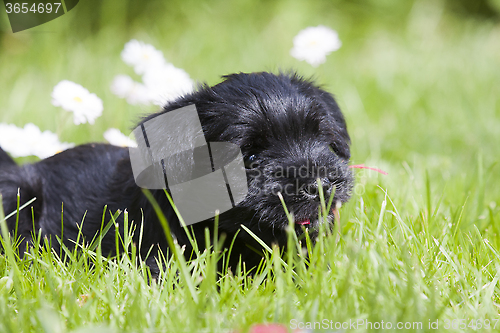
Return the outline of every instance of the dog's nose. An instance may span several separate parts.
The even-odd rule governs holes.
[[[320,201],[320,192],[317,181],[312,181],[314,182],[311,182],[303,188],[304,193],[308,198]],[[321,186],[323,191],[323,195],[325,200],[329,200],[328,199],[332,191],[332,184],[331,182],[326,180],[322,180],[321,182]]]

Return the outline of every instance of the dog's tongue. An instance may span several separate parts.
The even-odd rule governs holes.
[[[298,221],[297,224],[302,225],[308,225],[310,224],[310,220],[308,219],[304,219],[306,220]]]

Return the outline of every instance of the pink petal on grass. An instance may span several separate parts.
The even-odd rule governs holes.
[[[288,330],[286,326],[279,324],[259,324],[251,327],[251,328],[248,333],[288,333]]]
[[[387,175],[388,173],[380,169],[369,167],[364,165],[364,164],[361,164],[357,165],[350,165],[349,168],[353,168],[366,169],[372,170],[380,173],[384,175]]]

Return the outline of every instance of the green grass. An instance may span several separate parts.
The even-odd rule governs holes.
[[[108,127],[116,127],[127,133],[139,116],[154,109],[134,107],[112,95],[108,87],[116,73],[134,74],[118,57],[125,43],[133,37],[155,45],[175,65],[184,69],[195,79],[213,84],[226,73],[295,68],[301,74],[314,77],[328,90],[335,94],[345,114],[352,139],[352,161],[384,169],[389,176],[357,170],[355,196],[341,209],[340,236],[325,234],[310,251],[309,258],[295,254],[281,260],[274,248],[260,274],[250,279],[241,270],[217,276],[214,263],[219,254],[201,249],[200,259],[188,262],[171,259],[161,279],[149,285],[144,277],[145,267],[133,256],[123,255],[110,259],[100,256],[99,249],[83,248],[81,257],[71,253],[65,265],[46,246],[19,259],[15,245],[9,252],[8,238],[1,238],[6,250],[0,257],[0,332],[195,332],[246,331],[253,323],[276,322],[290,326],[290,320],[347,322],[364,319],[373,322],[421,322],[424,331],[438,319],[441,331],[447,319],[488,320],[500,319],[500,189],[497,185],[500,159],[500,26],[498,21],[456,16],[440,1],[307,1],[215,1],[204,3],[194,1],[150,2],[141,7],[124,2],[81,2],[71,13],[27,32],[1,34],[0,65],[0,121],[20,125],[30,122],[59,134],[61,141],[80,143],[103,140],[102,134]],[[104,100],[104,112],[94,125],[74,126],[68,113],[50,104],[50,94],[56,83],[65,78],[81,84]],[[338,30],[343,47],[329,56],[326,63],[315,69],[288,56],[294,35],[304,27],[322,24]],[[0,30],[10,28],[0,13]],[[448,332],[474,331],[469,327]]]

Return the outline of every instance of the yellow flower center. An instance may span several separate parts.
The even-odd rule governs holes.
[[[79,103],[83,102],[82,101],[82,99],[78,96],[76,96],[72,99],[75,99],[73,100]]]

